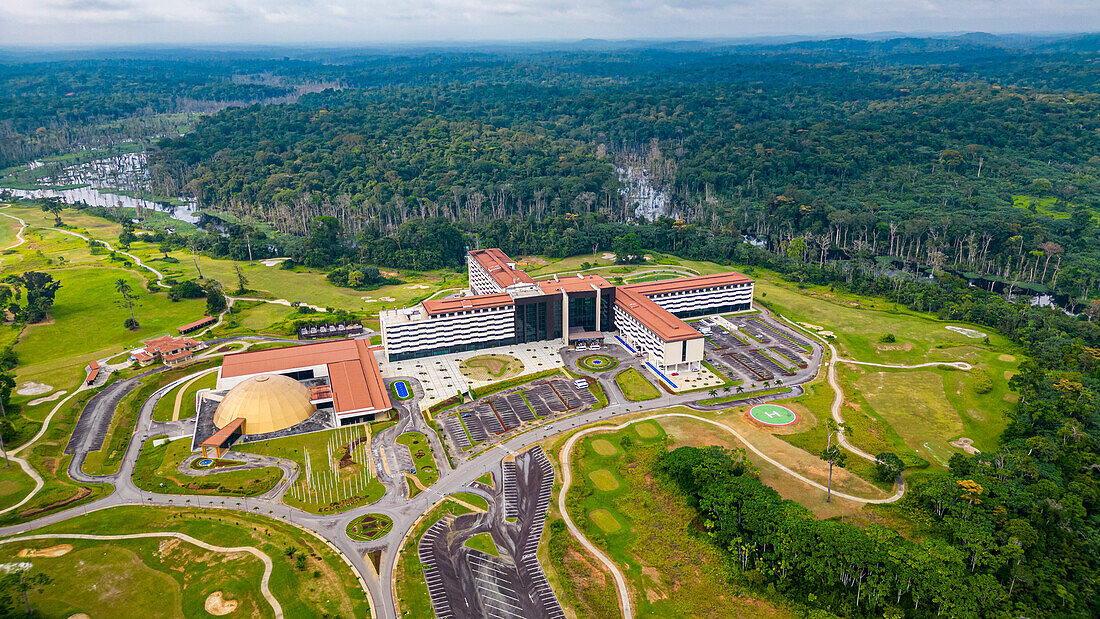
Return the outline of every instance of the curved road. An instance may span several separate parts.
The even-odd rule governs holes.
[[[140,490],[133,484],[132,475],[142,444],[152,435],[165,433],[167,428],[179,432],[188,421],[152,422],[152,411],[158,400],[174,387],[195,377],[187,375],[157,391],[144,403],[117,475],[89,477],[79,469],[84,457],[74,456],[69,473],[76,479],[91,483],[113,483],[114,491],[107,497],[26,523],[0,528],[0,535],[17,535],[99,509],[136,504],[229,509],[261,514],[285,521],[322,540],[352,567],[369,596],[374,616],[395,619],[397,612],[391,590],[400,545],[418,519],[445,495],[471,490],[476,479],[491,471],[499,475],[501,457],[518,452],[540,441],[630,412],[663,409],[709,396],[700,393],[676,395],[664,393],[657,399],[642,403],[628,402],[609,377],[597,378],[608,396],[607,407],[553,420],[507,439],[452,467],[435,431],[425,421],[416,404],[422,393],[418,380],[408,379],[418,396],[395,404],[399,412],[399,422],[376,437],[377,447],[392,451],[397,434],[413,429],[426,433],[440,460],[438,482],[411,499],[405,498],[406,484],[395,473],[386,480],[387,494],[376,503],[335,514],[311,514],[285,505],[280,499],[297,471],[293,463],[267,459],[254,464],[279,466],[289,473],[273,490],[258,498],[157,494]],[[393,528],[384,538],[368,543],[355,542],[346,536],[346,525],[364,513],[381,513],[393,519]],[[738,437],[748,448],[782,470],[824,491],[825,487],[803,477],[758,450],[733,429],[709,420],[702,420],[719,426]],[[887,502],[900,498],[905,486],[900,484],[894,496],[887,499],[863,499],[833,492],[841,498],[862,502]],[[377,572],[365,560],[366,551],[383,548],[381,564]],[[581,435],[608,429],[603,427],[586,430],[569,438],[569,449]],[[665,413],[649,417],[699,417],[682,413]],[[842,403],[844,397],[834,379],[829,380]],[[807,374],[796,382],[808,381],[815,375]],[[379,463],[379,479],[387,477]],[[563,466],[563,475],[570,475],[569,466]],[[374,452],[377,463],[382,455],[378,449]],[[631,612],[628,601],[624,607],[628,617]],[[573,525],[569,530],[583,540]],[[861,453],[858,449],[845,445],[855,453]],[[209,342],[215,344],[233,337]]]

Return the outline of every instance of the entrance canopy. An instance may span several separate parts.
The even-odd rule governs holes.
[[[604,333],[599,331],[588,331],[580,329],[571,329],[568,335],[568,340],[570,343],[578,341],[590,341],[594,340],[603,342],[604,337]]]

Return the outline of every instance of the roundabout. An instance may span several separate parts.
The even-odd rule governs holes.
[[[749,412],[750,416],[756,421],[763,424],[771,426],[784,426],[792,424],[797,420],[797,415],[790,408],[775,404],[759,404],[751,408]]]
[[[578,359],[576,362],[577,367],[584,370],[599,372],[613,369],[619,365],[619,361],[610,355],[598,354],[589,354]]]

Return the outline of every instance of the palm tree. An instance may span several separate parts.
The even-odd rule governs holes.
[[[770,381],[764,381],[762,385],[766,388],[770,386]]]
[[[711,388],[708,392],[708,393],[711,397],[715,397],[718,393],[717,389]]]
[[[128,308],[130,314],[130,318],[126,325],[128,329],[133,329],[137,328],[138,324],[134,316],[133,309],[133,298],[131,294],[132,288],[128,282],[122,278],[118,278],[115,283],[115,289],[122,297]]]
[[[723,388],[723,392],[728,393],[731,391],[731,387],[729,385],[725,385]]]
[[[775,382],[776,385],[779,386],[783,384],[781,379],[776,379]]]
[[[744,387],[740,385],[739,384],[736,388],[736,392],[739,393],[743,393],[744,391]]]

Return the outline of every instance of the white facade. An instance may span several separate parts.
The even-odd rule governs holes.
[[[492,307],[464,309],[452,312],[430,315],[420,306],[380,312],[380,319],[383,345],[387,355],[391,360],[411,357],[436,351],[457,352],[465,348],[474,349],[478,344],[494,342],[515,337],[515,309],[513,304]]]
[[[648,361],[663,369],[680,365],[699,363],[703,358],[704,341],[702,337],[685,340],[666,341],[621,306],[617,305],[614,309],[615,325],[618,329],[622,338],[636,350],[645,354]]]
[[[468,272],[469,286],[472,293],[476,295],[500,293],[505,290],[497,282],[482,266],[478,260],[468,257],[467,261],[468,265]]]
[[[689,290],[660,293],[646,296],[664,309],[674,314],[688,312],[699,315],[713,308],[721,308],[732,305],[751,304],[754,290],[754,283],[748,282]]]

